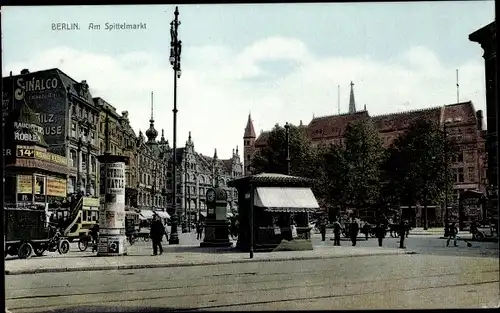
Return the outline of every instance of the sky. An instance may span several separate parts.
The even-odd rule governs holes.
[[[314,117],[348,112],[350,84],[353,80],[357,110],[366,105],[370,115],[407,111],[451,104],[457,101],[456,70],[459,69],[460,101],[472,101],[476,109],[485,109],[485,92],[483,52],[479,44],[469,41],[467,35],[494,21],[494,1],[382,3],[260,4],[180,5],[179,39],[183,42],[181,59],[182,75],[178,82],[177,104],[178,110],[177,147],[184,146],[190,130],[197,152],[211,156],[216,148],[219,158],[229,158],[237,145],[242,159],[244,129],[250,112],[257,134],[270,129],[277,123],[308,124]],[[170,25],[175,7],[171,5],[137,5],[133,6],[88,6],[2,7],[3,76],[28,68],[31,72],[57,67],[77,81],[87,80],[93,97],[101,97],[115,107],[118,112],[128,111],[133,129],[144,132],[149,126],[151,99],[150,94],[154,91],[154,111],[155,127],[161,135],[162,128],[171,145],[173,134],[173,71],[168,61],[170,50]],[[129,30],[106,30],[106,23],[145,23],[145,29]],[[79,30],[53,30],[52,23],[79,23]],[[89,30],[89,23],[102,26],[100,30]]]

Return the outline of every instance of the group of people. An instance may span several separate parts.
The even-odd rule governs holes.
[[[384,239],[387,233],[387,225],[381,221],[377,223],[372,231],[372,225],[366,222],[360,229],[359,221],[354,218],[350,218],[349,222],[345,223],[343,227],[337,217],[333,223],[334,246],[340,246],[340,238],[342,233],[344,233],[351,239],[352,246],[356,246],[357,242],[357,238],[360,231],[365,235],[367,241],[371,232],[374,232],[375,236],[378,240],[378,244],[381,248]],[[326,241],[326,234],[327,218],[322,216],[318,222],[318,227],[320,231],[322,237],[322,241]],[[401,227],[402,230],[400,236],[402,237],[400,246],[404,249],[404,237],[407,236],[406,230],[405,232],[406,227]]]

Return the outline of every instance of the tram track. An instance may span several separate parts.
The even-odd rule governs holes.
[[[207,292],[202,291],[214,286],[213,283],[188,285],[175,287],[152,288],[112,291],[108,293],[98,292],[89,292],[82,294],[58,295],[36,298],[37,305],[25,306],[23,302],[29,301],[35,297],[27,297],[7,298],[8,307],[15,312],[19,310],[34,310],[61,307],[67,304],[87,306],[105,303],[109,305],[115,303],[129,305],[138,302],[163,300],[167,303],[177,302],[180,307],[184,307],[185,299],[191,297],[203,300],[194,307],[204,309],[244,305],[265,304],[267,301],[247,301],[231,303],[227,298],[242,299],[252,300],[250,294],[259,295],[271,296],[277,293],[286,299],[275,298],[266,300],[270,302],[289,301],[298,301],[302,299],[318,299],[343,296],[377,294],[376,290],[382,285],[384,292],[392,290],[416,290],[432,288],[443,288],[457,286],[476,285],[492,283],[499,283],[498,275],[491,275],[499,270],[489,270],[464,273],[455,273],[412,276],[375,280],[361,280],[348,282],[344,281],[336,282],[332,279],[325,279],[319,282],[303,281],[293,282],[293,278],[285,280],[271,280],[249,283],[235,282],[219,285]],[[287,297],[294,294],[294,290],[307,291],[308,296],[304,297],[297,296],[293,297]],[[403,283],[418,286],[415,288],[396,288]],[[325,277],[321,272],[311,278]],[[54,306],[49,306],[55,299],[60,303]],[[220,302],[221,298],[224,303],[209,305],[209,303]],[[338,290],[338,294],[330,294],[333,289]],[[76,297],[81,297],[80,301],[74,301]],[[114,300],[112,295],[120,297]],[[269,285],[263,289],[262,285]],[[195,305],[193,301],[186,301]],[[174,294],[176,289],[179,294]],[[190,294],[185,294],[188,289]],[[319,296],[314,294],[319,292]]]

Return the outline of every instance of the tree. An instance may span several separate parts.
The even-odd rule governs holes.
[[[393,189],[396,201],[400,204],[407,204],[410,208],[418,203],[423,204],[424,228],[427,228],[427,205],[433,203],[438,203],[443,198],[444,192],[449,191],[452,184],[451,171],[448,171],[448,179],[446,179],[446,164],[451,164],[451,160],[456,150],[456,145],[450,138],[445,139],[439,125],[427,119],[419,119],[411,124],[404,134],[396,140],[390,150],[390,155],[385,166],[385,168],[388,174],[389,184]],[[445,153],[446,147],[449,153]]]
[[[381,140],[378,132],[371,121],[367,120],[351,122],[347,127],[344,135],[345,143],[345,149],[343,155],[346,168],[345,174],[347,179],[345,185],[345,202],[358,210],[372,207],[378,202],[380,194],[380,167],[385,155]]]
[[[307,135],[305,126],[298,126],[290,125],[289,132],[290,167],[291,171],[290,175],[312,178],[317,173],[316,162],[316,150],[311,147],[311,142]],[[285,129],[277,124],[269,134],[268,145],[256,153],[252,160],[252,166],[255,173],[267,172],[270,173],[281,173],[285,174],[287,170],[286,153],[287,155],[286,138]]]
[[[324,206],[332,213],[330,218],[336,216],[340,207],[347,205],[346,201],[346,187],[348,180],[348,168],[345,156],[345,151],[342,146],[330,144],[328,145],[322,144],[317,147],[317,169],[318,173],[316,177],[315,194],[324,202]]]

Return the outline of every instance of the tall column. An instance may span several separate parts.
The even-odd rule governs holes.
[[[126,248],[125,223],[125,166],[128,161],[128,157],[106,154],[98,157],[101,167],[101,184],[104,184],[104,195],[100,195],[104,198],[104,204],[101,205],[99,223],[100,228],[98,250],[98,256],[118,256],[127,254]]]

